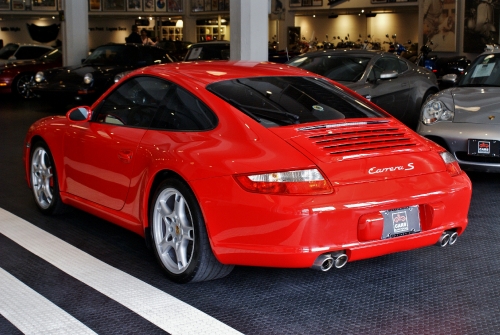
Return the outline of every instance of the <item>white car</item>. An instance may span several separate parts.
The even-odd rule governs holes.
[[[36,59],[53,49],[52,47],[43,45],[27,44],[13,43],[9,43],[0,49],[0,64],[3,64],[18,60]]]

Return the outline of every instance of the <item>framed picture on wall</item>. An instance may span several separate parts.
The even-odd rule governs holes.
[[[468,0],[465,3],[465,21],[463,39],[463,52],[468,53],[479,53],[483,52],[486,44],[497,44],[499,39],[499,27],[494,25],[496,20],[498,25],[498,18],[500,18],[500,7],[496,6],[494,2],[484,1],[480,2]],[[495,18],[493,22],[491,19]]]
[[[101,0],[90,0],[89,5],[89,11],[101,11],[102,9],[102,5]]]
[[[183,12],[183,1],[181,0],[168,0],[168,7],[167,11],[170,12]]]
[[[140,0],[127,0],[127,11],[142,11],[142,1]]]
[[[10,0],[0,0],[0,10],[10,10]]]
[[[25,10],[25,8],[24,1],[20,0],[12,0],[12,10]]]
[[[204,9],[206,11],[211,11],[212,7],[212,0],[205,0]]]
[[[302,0],[302,6],[312,6],[312,0]]]
[[[155,2],[152,0],[143,0],[143,10],[146,12],[150,12],[154,11],[155,7]]]
[[[125,0],[103,0],[103,10],[106,11],[124,11],[125,9]]]
[[[167,6],[166,1],[168,0],[156,0],[156,11],[159,12],[166,12],[167,10]]]
[[[443,0],[430,2],[428,6],[424,7],[423,24],[423,42],[427,43],[432,40],[432,50],[442,52],[456,52],[456,31],[457,9],[456,0]]]
[[[56,10],[57,6],[56,5],[56,0],[32,0],[32,10],[36,11],[41,10]]]
[[[204,1],[202,0],[191,0],[191,11],[194,12],[203,12],[205,7],[204,6]],[[212,7],[213,9],[213,6]]]
[[[291,7],[298,7],[302,5],[302,0],[290,0],[289,5]]]
[[[323,6],[323,0],[313,0],[312,3],[313,6]]]

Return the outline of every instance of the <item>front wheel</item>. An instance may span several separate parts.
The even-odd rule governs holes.
[[[32,91],[33,79],[34,75],[32,74],[26,73],[22,73],[14,80],[13,84],[12,89],[15,95],[22,98],[29,99],[34,97],[34,95]]]
[[[51,154],[46,144],[42,142],[38,142],[33,145],[31,153],[30,166],[30,179],[35,201],[39,210],[45,214],[56,214],[62,212],[65,207],[60,198],[57,175],[54,162]]]
[[[211,249],[201,210],[193,193],[185,183],[175,178],[170,178],[163,181],[158,187],[153,198],[150,215],[150,228],[156,258],[171,280],[180,283],[203,281],[221,278],[229,274],[234,266],[224,265],[218,262]]]

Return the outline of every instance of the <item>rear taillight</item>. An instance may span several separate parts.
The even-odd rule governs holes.
[[[461,173],[461,169],[457,161],[454,156],[450,153],[446,151],[444,151],[439,153],[444,162],[445,163],[447,172],[452,176],[455,176],[460,174]]]
[[[269,194],[296,195],[307,195],[328,194],[333,193],[333,189],[331,185],[317,169],[308,169],[306,170],[299,170],[267,173],[263,174],[252,174],[236,175],[235,178],[242,188],[250,192]]]

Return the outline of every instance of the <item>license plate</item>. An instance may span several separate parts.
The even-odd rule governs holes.
[[[475,155],[495,157],[500,157],[500,142],[496,140],[490,140],[468,139],[468,155]]]
[[[384,219],[384,226],[382,235],[381,239],[385,239],[417,233],[421,231],[420,225],[419,212],[418,205],[408,207],[384,211],[380,211]]]

